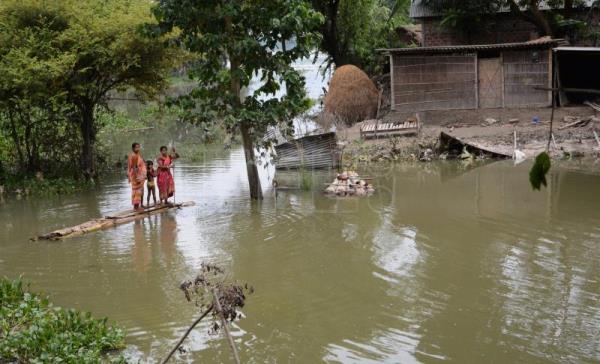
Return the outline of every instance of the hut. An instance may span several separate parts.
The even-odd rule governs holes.
[[[532,41],[515,43],[439,46],[408,48],[385,49],[390,58],[391,100],[391,109],[400,112],[414,112],[430,110],[464,109],[551,106],[551,93],[548,89],[552,84],[552,48],[560,44],[561,40],[545,38]]]

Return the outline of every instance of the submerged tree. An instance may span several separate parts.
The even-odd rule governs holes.
[[[309,56],[318,39],[315,29],[322,21],[322,16],[303,0],[210,0],[195,2],[184,0],[162,0],[154,10],[163,33],[178,28],[180,42],[189,50],[198,54],[198,60],[189,68],[189,78],[199,80],[199,85],[187,95],[176,100],[188,112],[187,119],[194,123],[212,123],[223,120],[230,132],[241,132],[246,162],[251,199],[262,199],[262,193],[255,156],[255,150],[267,127],[284,122],[291,126],[294,117],[309,107],[309,100],[306,95],[304,78],[292,66],[292,61]],[[255,87],[249,84],[254,76],[260,76],[260,84]],[[293,46],[280,47],[287,40],[293,40]],[[286,92],[283,96],[277,96],[284,84]]]

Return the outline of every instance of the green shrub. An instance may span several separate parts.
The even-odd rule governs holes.
[[[106,319],[93,319],[90,313],[83,313],[72,309],[68,310],[53,306],[46,298],[29,291],[20,280],[13,281],[6,279],[0,279],[0,362],[37,363],[57,362],[74,363],[98,363],[106,359],[103,355],[109,351],[124,348],[124,335],[122,330],[108,325]]]
[[[78,180],[66,177],[41,179],[22,176],[8,176],[2,181],[0,181],[3,185],[7,193],[25,196],[39,196],[62,195],[77,192],[93,186],[94,182],[83,180]]]

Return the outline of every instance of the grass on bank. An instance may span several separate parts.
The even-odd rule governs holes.
[[[30,292],[20,279],[15,281],[0,278],[0,363],[45,363],[49,362],[56,363],[99,363],[109,360],[105,355],[108,351],[116,350],[124,347],[124,335],[122,330],[108,325],[106,319],[93,319],[90,313],[84,313],[71,309],[65,309],[53,306],[46,297]],[[122,361],[122,358],[114,358],[115,361]]]

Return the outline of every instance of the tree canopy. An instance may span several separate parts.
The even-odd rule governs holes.
[[[94,117],[97,107],[105,105],[111,90],[133,88],[145,96],[154,96],[167,85],[167,77],[177,59],[177,50],[164,46],[164,39],[146,37],[141,31],[142,24],[155,22],[150,11],[150,3],[144,0],[66,0],[58,2],[51,2],[40,0],[5,0],[0,5],[0,118],[9,125],[10,135],[17,147],[17,153],[26,154],[23,149],[38,149],[31,152],[41,158],[39,144],[44,138],[34,136],[38,132],[44,134],[52,133],[60,140],[61,130],[72,135],[73,126],[79,130],[79,138],[72,141],[80,144],[81,167],[87,177],[95,176],[94,157],[94,146],[96,134],[99,127]],[[27,168],[40,168],[34,157]],[[54,146],[58,150],[65,145]]]
[[[319,28],[322,38],[320,49],[329,55],[329,62],[337,67],[348,64],[353,64],[371,74],[379,73],[382,62],[376,49],[396,46],[400,45],[395,34],[395,28],[402,24],[408,23],[408,9],[410,5],[410,0],[310,0],[313,7],[325,16],[325,21]]]
[[[439,9],[443,9],[443,24],[467,31],[474,31],[485,26],[486,14],[494,13],[503,8],[507,9],[521,19],[534,25],[540,35],[557,36],[562,36],[576,28],[585,27],[585,22],[574,16],[574,11],[586,4],[585,0],[552,0],[546,1],[538,0],[424,0],[425,5]]]
[[[189,77],[200,81],[198,87],[177,101],[187,112],[187,120],[196,123],[211,123],[222,120],[231,132],[241,131],[246,159],[251,198],[263,198],[255,159],[255,142],[261,139],[267,127],[284,122],[291,126],[294,117],[309,107],[309,100],[306,95],[304,78],[291,65],[297,59],[309,57],[318,40],[315,30],[324,19],[304,0],[209,0],[198,2],[190,2],[186,0],[161,0],[154,11],[163,33],[179,29],[179,40],[186,49],[197,54],[198,58],[189,69]],[[253,77],[261,79],[258,85],[250,85]]]

